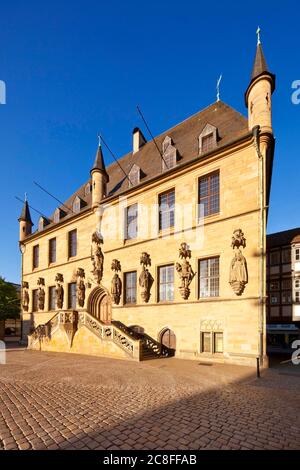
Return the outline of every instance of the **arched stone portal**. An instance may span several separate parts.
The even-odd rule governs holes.
[[[160,342],[162,346],[164,346],[170,350],[174,353],[175,353],[176,347],[176,336],[174,332],[168,328],[166,328],[162,330],[159,335],[159,342]]]
[[[105,289],[101,287],[97,287],[92,290],[89,296],[88,300],[87,311],[94,317],[98,320],[106,324],[110,324],[112,319],[112,306],[111,297]]]

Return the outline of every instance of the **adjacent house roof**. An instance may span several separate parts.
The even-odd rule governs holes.
[[[283,246],[290,245],[288,244],[299,242],[300,240],[300,227],[296,228],[271,234],[267,235],[267,247],[268,249]]]
[[[226,145],[233,141],[243,137],[249,135],[248,122],[244,116],[223,102],[219,101],[214,103],[208,107],[154,138],[158,146],[162,151],[162,145],[166,136],[170,137],[180,156],[180,160],[177,166],[184,164],[197,158],[201,159],[205,154],[199,156],[199,143],[198,138],[204,128],[208,123],[217,128],[218,132],[218,140],[216,148],[213,151]],[[98,148],[93,169],[99,169],[106,172],[109,178],[107,186],[107,196],[115,196],[121,194],[130,188],[129,182],[122,169],[128,174],[135,163],[141,170],[141,175],[140,184],[153,178],[160,175],[166,175],[167,171],[162,168],[162,159],[153,141],[148,141],[136,153],[130,152],[118,160],[120,166],[115,162],[110,165],[105,169],[103,154],[100,145]],[[73,215],[71,208],[74,198],[78,195],[86,204],[82,211],[89,209],[91,207],[92,193],[85,195],[85,187],[88,181],[85,181],[83,185],[64,203],[64,211],[66,206],[70,208],[70,211],[63,220]]]

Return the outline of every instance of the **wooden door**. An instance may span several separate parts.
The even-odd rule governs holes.
[[[109,324],[111,323],[111,304],[109,300],[107,295],[105,295],[101,301],[100,306],[100,321],[104,323]]]
[[[175,350],[176,348],[176,338],[175,334],[172,330],[168,329],[167,329],[162,333],[161,340],[162,345],[163,345],[169,349]]]

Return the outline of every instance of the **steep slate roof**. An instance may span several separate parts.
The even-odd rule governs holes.
[[[257,46],[256,55],[252,72],[251,79],[252,80],[259,76],[260,75],[265,72],[268,72],[268,68],[263,52],[261,45],[262,44],[258,44]]]
[[[192,116],[174,127],[155,137],[156,142],[159,148],[162,149],[162,143],[166,136],[171,137],[174,145],[178,151],[181,158],[178,163],[185,163],[198,157],[198,151],[199,147],[198,138],[207,123],[214,125],[218,130],[218,140],[217,147],[222,147],[231,141],[248,133],[248,122],[245,117],[223,102],[219,101]],[[141,183],[161,174],[166,172],[162,172],[162,161],[157,149],[153,141],[149,141],[135,154],[129,153],[118,161],[126,173],[128,174],[134,163],[140,167],[145,176],[141,179]],[[110,179],[108,186],[108,196],[116,195],[129,188],[129,183],[123,172],[116,163],[112,163],[107,169]]]
[[[300,227],[284,231],[271,234],[267,235],[267,247],[269,248],[273,248],[281,246],[283,246],[300,241]]]
[[[32,226],[33,224],[31,218],[29,207],[27,200],[24,203],[21,214],[18,220],[20,221],[24,221],[30,223]]]
[[[248,135],[248,121],[244,116],[223,102],[219,101],[214,103],[206,108],[154,138],[161,150],[163,141],[167,135],[172,138],[173,144],[178,151],[180,158],[178,165],[183,164],[197,158],[201,159],[203,157],[198,155],[199,145],[198,138],[207,123],[216,127],[218,132],[218,137],[217,148],[224,147],[232,141],[241,137]],[[168,171],[162,171],[162,161],[157,149],[153,141],[148,141],[140,150],[133,154],[132,151],[118,160],[124,171],[128,174],[134,163],[140,167],[141,171],[141,179],[140,184],[157,176],[168,173]],[[115,161],[105,169],[109,179],[107,186],[108,197],[121,194],[129,188],[129,183],[123,172]],[[91,208],[92,194],[85,195],[85,186],[91,179],[83,184],[65,203],[65,206],[69,207],[70,211],[62,220],[65,220],[73,215],[72,210],[72,204],[77,194],[86,204],[81,212]],[[102,151],[99,157],[99,146],[94,165],[99,166],[103,169],[104,163]]]

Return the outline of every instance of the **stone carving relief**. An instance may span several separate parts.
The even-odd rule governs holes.
[[[241,229],[239,229],[234,231],[231,245],[234,252],[234,256],[231,262],[230,267],[229,282],[235,294],[239,296],[244,292],[245,286],[248,282],[248,275],[246,258],[243,255],[242,249],[246,248],[246,240],[243,233]]]
[[[43,287],[44,285],[45,287],[45,282],[44,278],[40,277],[39,279],[38,277],[37,285],[39,286],[38,297],[38,306],[39,310],[44,310],[45,302],[45,291]]]
[[[22,307],[24,312],[28,312],[30,300],[28,289],[29,289],[29,283],[25,281],[22,284],[22,290],[23,288],[22,295]]]
[[[187,300],[190,294],[190,290],[189,287],[192,281],[196,274],[193,271],[192,267],[187,259],[187,258],[191,258],[191,251],[188,246],[184,241],[180,246],[179,251],[179,258],[183,259],[182,264],[176,262],[176,269],[178,273],[181,280],[181,284],[179,288],[181,295],[184,300]]]
[[[58,273],[57,274],[55,278],[56,286],[56,304],[58,309],[62,309],[63,308],[64,298],[64,289],[62,285],[64,281],[63,276],[62,274]]]
[[[120,300],[122,292],[122,282],[118,274],[119,271],[121,271],[121,265],[119,260],[115,259],[112,262],[111,266],[111,270],[115,272],[115,273],[112,279],[111,286],[111,293],[113,301],[117,306],[120,302]]]
[[[85,291],[86,289],[84,281],[85,277],[85,273],[83,269],[82,268],[78,268],[76,274],[77,282],[76,280],[77,286],[76,292],[77,296],[77,300],[78,304],[80,307],[84,307],[85,299]]]
[[[70,349],[72,346],[74,336],[78,328],[78,312],[60,312],[60,316],[59,321],[60,326],[65,332],[68,341]]]
[[[93,266],[93,268],[92,272],[94,276],[95,282],[98,284],[100,284],[103,276],[103,272],[104,256],[101,249],[101,245],[103,241],[102,237],[100,236],[98,232],[94,232],[92,236],[92,251],[91,258]]]
[[[140,259],[140,263],[142,266],[142,271],[139,277],[139,284],[141,288],[141,296],[144,302],[148,303],[151,293],[151,288],[153,284],[154,280],[151,274],[147,268],[147,266],[151,266],[151,259],[149,254],[145,252],[144,251],[141,255]]]

